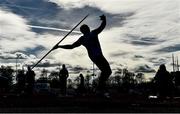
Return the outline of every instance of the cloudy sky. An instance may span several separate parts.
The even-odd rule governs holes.
[[[107,25],[104,31],[99,36],[100,41],[104,55],[109,62],[113,70],[119,68],[128,68],[129,70],[137,72],[152,73],[157,70],[160,64],[166,64],[168,70],[172,71],[172,62],[171,58],[172,54],[179,57],[180,45],[180,0],[82,0],[8,0],[0,0],[0,59],[1,65],[8,65],[15,66],[17,55],[18,53],[20,56],[18,62],[19,68],[23,65],[29,64],[33,65],[65,35],[66,35],[68,30],[71,30],[85,15],[90,14],[88,18],[83,23],[88,24],[92,30],[93,29],[99,26],[101,22],[98,17],[104,13],[107,17]],[[82,69],[86,70],[92,68],[92,63],[88,57],[85,47],[81,46],[80,47],[72,50],[68,50],[58,49],[49,54],[40,64],[35,70],[46,67],[46,69],[53,70],[57,68],[59,64],[65,63],[73,71],[73,66],[76,69]],[[78,28],[61,43],[64,44],[70,44],[77,40],[81,35],[79,32],[79,26]]]

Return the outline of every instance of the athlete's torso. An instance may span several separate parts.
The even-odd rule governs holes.
[[[82,45],[85,46],[88,52],[89,57],[94,60],[96,58],[100,56],[103,56],[101,48],[99,41],[98,36],[97,34],[93,33],[93,31],[91,32],[87,35],[85,35],[80,38],[81,42]]]

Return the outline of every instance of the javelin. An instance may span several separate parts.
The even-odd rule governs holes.
[[[59,45],[59,43],[61,43],[72,31],[86,19],[89,15],[90,14],[86,15],[75,27],[74,25],[74,28],[65,35],[57,44],[53,46],[53,48],[49,51],[36,63],[31,69],[32,69],[38,65],[48,54],[52,51],[55,46]]]

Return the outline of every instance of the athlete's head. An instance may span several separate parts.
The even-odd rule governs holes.
[[[84,34],[90,33],[90,28],[85,24],[84,24],[80,27],[80,31]]]

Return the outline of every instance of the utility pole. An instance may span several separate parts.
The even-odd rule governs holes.
[[[179,67],[178,60],[178,55],[177,57],[177,71],[179,71]]]
[[[172,57],[173,67],[173,72],[175,72],[174,63],[174,55],[172,53]]]

